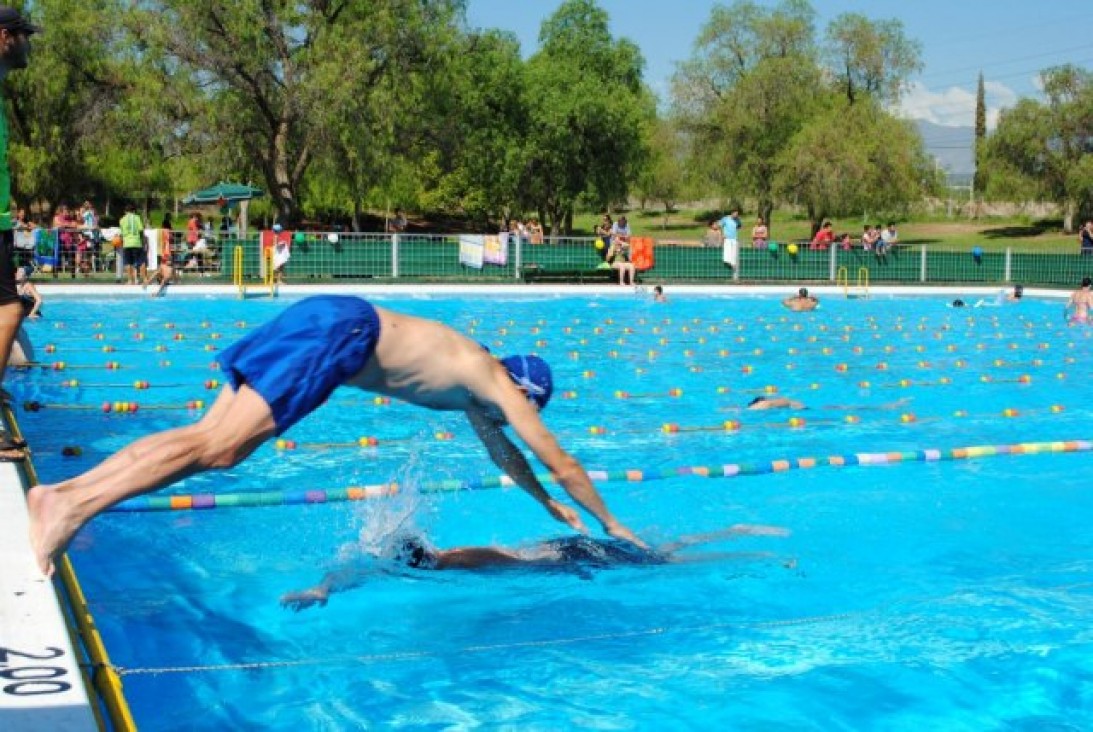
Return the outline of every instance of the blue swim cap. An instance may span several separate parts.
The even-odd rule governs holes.
[[[524,388],[530,401],[538,405],[539,409],[545,409],[553,393],[553,382],[551,369],[543,359],[533,355],[515,355],[500,360],[503,365],[516,385]]]

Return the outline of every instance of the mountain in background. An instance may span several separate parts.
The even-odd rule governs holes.
[[[925,151],[937,160],[939,165],[950,177],[957,176],[963,177],[973,175],[975,170],[974,155],[974,128],[969,126],[952,127],[940,125],[923,120],[914,120],[924,142]]]

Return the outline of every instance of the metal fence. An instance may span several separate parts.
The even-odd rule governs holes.
[[[984,250],[972,243],[965,247],[897,246],[882,256],[860,248],[812,250],[804,243],[777,243],[760,249],[742,245],[734,268],[722,262],[722,248],[697,241],[654,242],[652,266],[639,274],[646,283],[750,283],[779,282],[873,284],[1017,284],[1068,287],[1093,274],[1093,255]],[[281,232],[291,256],[284,268],[284,281],[291,283],[346,281],[423,282],[436,281],[464,282],[617,281],[605,267],[594,237],[554,237],[537,244],[515,237],[448,234],[417,234]],[[216,281],[262,282],[266,275],[262,253],[277,237],[270,231],[244,239],[207,237],[204,251],[194,251],[182,232],[171,232],[175,266],[184,279],[201,276]],[[120,279],[114,248],[105,243],[95,252],[91,272],[78,272],[57,243],[57,231],[42,230],[35,251],[52,253],[38,261],[49,261],[54,276]],[[243,250],[237,266],[235,248]]]

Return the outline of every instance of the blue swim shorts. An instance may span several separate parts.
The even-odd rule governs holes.
[[[380,322],[374,307],[362,298],[345,296],[314,296],[298,302],[218,355],[217,360],[235,389],[245,384],[256,391],[271,408],[278,436],[322,404],[337,387],[359,372],[372,356],[380,335]]]

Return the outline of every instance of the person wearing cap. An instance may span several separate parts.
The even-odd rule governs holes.
[[[553,395],[551,367],[534,354],[496,359],[478,343],[439,323],[378,307],[358,297],[326,295],[301,300],[218,355],[217,360],[228,381],[207,413],[194,424],[144,437],[80,476],[52,485],[37,485],[28,494],[31,544],[43,573],[53,574],[53,558],[88,520],[122,500],[153,491],[201,471],[236,466],[268,438],[282,434],[325,401],[338,386],[351,386],[434,410],[463,412],[493,461],[558,520],[583,533],[586,529],[577,510],[552,498],[540,483],[524,455],[503,430],[507,424],[546,467],[572,499],[599,521],[607,535],[641,546],[645,545],[611,514],[580,463],[563,449],[539,417]]]
[[[14,222],[12,213],[10,168],[8,158],[8,126],[3,104],[0,102],[0,379],[1,383],[18,332],[24,316],[24,308],[17,288],[14,237]],[[0,5],[0,81],[11,71],[27,68],[30,51],[30,36],[40,31],[39,27],[32,24],[15,9]]]

